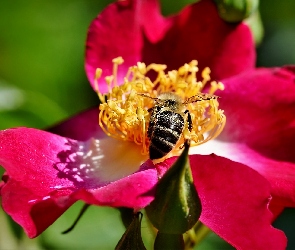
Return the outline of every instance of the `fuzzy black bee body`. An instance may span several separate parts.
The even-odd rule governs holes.
[[[181,136],[184,129],[185,123],[187,119],[187,112],[183,106],[181,98],[176,95],[172,93],[164,93],[155,99],[155,106],[149,110],[151,114],[150,119],[148,130],[147,134],[150,141],[149,150],[149,155],[151,160],[159,159],[165,156],[174,148]]]
[[[154,107],[149,109],[150,115],[150,119],[148,128],[147,135],[150,141],[149,150],[149,156],[151,160],[155,160],[160,159],[167,155],[177,144],[182,135],[185,128],[190,132],[192,131],[192,121],[191,116],[189,112],[186,108],[187,104],[201,101],[208,100],[217,98],[218,97],[213,95],[202,93],[200,93],[189,98],[184,101],[177,95],[170,92],[160,94],[157,98],[153,98],[142,94],[141,95],[155,100],[155,104]]]
[[[150,144],[149,149],[150,159],[158,159],[163,157],[169,153],[175,146],[181,135],[184,127],[184,120],[183,116],[179,114],[172,111],[167,110],[163,111],[156,111],[154,110],[152,115],[154,119],[150,122],[148,130],[148,136],[150,140]]]

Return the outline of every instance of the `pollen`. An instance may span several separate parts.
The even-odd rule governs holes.
[[[163,93],[172,92],[182,98],[185,108],[189,111],[192,121],[192,128],[188,136],[187,131],[183,131],[183,137],[189,137],[191,142],[191,146],[196,146],[206,142],[218,136],[224,127],[226,120],[223,110],[219,109],[218,98],[200,98],[207,94],[201,93],[208,84],[207,95],[212,95],[218,90],[223,90],[224,86],[221,82],[211,81],[209,68],[205,68],[201,73],[201,80],[197,80],[198,62],[194,60],[180,67],[179,69],[166,72],[167,66],[162,64],[153,64],[147,65],[142,62],[138,62],[137,65],[130,67],[125,76],[123,82],[118,82],[117,74],[119,65],[123,63],[123,59],[119,57],[113,60],[113,70],[112,75],[105,78],[108,88],[108,93],[104,94],[99,92],[98,80],[101,76],[102,70],[98,68],[95,75],[95,88],[101,103],[99,107],[99,125],[106,134],[119,140],[130,141],[142,146],[142,154],[149,154],[149,140],[147,134],[150,118],[150,110],[154,107],[156,97]],[[199,100],[192,103],[186,101],[193,96],[200,96]]]

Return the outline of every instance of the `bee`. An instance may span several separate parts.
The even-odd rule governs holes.
[[[217,96],[213,95],[200,93],[200,94],[193,96],[189,98],[184,101],[181,97],[176,94],[171,92],[170,92],[160,94],[157,98],[152,98],[152,97],[141,94],[142,96],[154,99],[155,103],[153,107],[148,110],[150,114],[150,119],[148,127],[147,135],[150,142],[149,149],[149,156],[151,160],[155,160],[160,159],[167,155],[178,143],[186,127],[191,133],[192,129],[192,120],[190,112],[186,109],[187,104],[195,102],[217,98]]]

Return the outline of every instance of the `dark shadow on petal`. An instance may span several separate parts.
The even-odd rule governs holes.
[[[98,188],[104,186],[110,182],[105,181],[101,181],[98,176],[99,161],[100,157],[95,150],[99,150],[99,147],[95,145],[96,141],[94,139],[84,143],[80,142],[73,142],[69,140],[67,141],[67,145],[70,146],[70,149],[59,152],[57,156],[61,161],[57,163],[53,166],[58,172],[58,178],[65,178],[73,182],[74,186],[78,188]]]

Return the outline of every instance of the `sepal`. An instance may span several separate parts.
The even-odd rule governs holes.
[[[117,209],[119,210],[122,222],[126,229],[127,229],[130,224],[131,224],[134,219],[134,209],[125,207],[118,207]]]
[[[134,214],[133,219],[115,248],[115,250],[146,250],[146,249],[142,240],[141,235],[141,227],[142,213],[138,212],[139,213]]]
[[[146,207],[146,211],[149,218],[152,223],[161,233],[172,234],[182,234],[194,226],[201,214],[201,202],[194,185],[191,171],[188,158],[189,143],[186,141],[184,150],[177,160],[159,181],[156,187],[156,191],[155,198],[150,205]]]
[[[161,250],[165,249],[174,250],[179,250],[186,249],[183,247],[185,247],[183,238],[182,234],[169,234],[161,233],[159,230],[158,232],[155,241],[154,246],[154,250]]]

